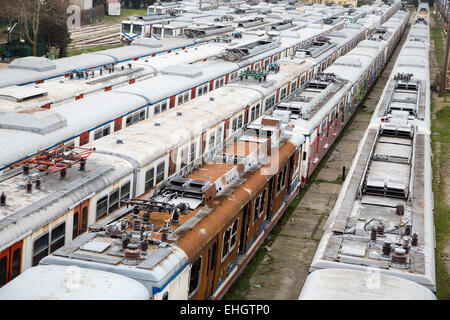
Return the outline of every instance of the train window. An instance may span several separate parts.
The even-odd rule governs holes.
[[[145,191],[147,191],[153,187],[154,185],[154,167],[146,172],[145,183]]]
[[[162,298],[162,300],[168,300],[169,296],[169,293],[167,292],[165,293],[164,294]]]
[[[203,93],[203,87],[199,87],[198,90],[198,96],[201,96]]]
[[[215,144],[215,133],[213,132],[210,136],[209,145],[209,149],[212,150],[214,148]]]
[[[75,239],[78,235],[78,228],[79,214],[78,212],[74,212],[73,219],[73,224],[72,235],[72,239]]]
[[[109,202],[108,213],[110,213],[119,208],[119,196],[120,190],[121,189],[117,188],[109,195]]]
[[[291,85],[291,93],[294,91],[296,86],[296,82],[293,82]]]
[[[185,167],[188,163],[188,147],[186,147],[181,150],[181,168]]]
[[[185,104],[188,100],[189,102],[189,92],[186,92],[184,95],[184,102]]]
[[[257,220],[258,220],[259,216],[260,209],[259,211],[261,197],[259,196],[255,199],[254,206],[253,223]]]
[[[121,196],[121,200],[129,198],[130,192],[130,182],[128,182],[121,186],[121,190],[120,192]]]
[[[307,160],[306,159],[306,156],[307,154],[305,150],[303,153],[303,161]]]
[[[40,260],[44,257],[48,255],[49,239],[49,233],[47,232],[38,238],[34,241],[33,250],[33,261],[32,266],[37,266]]]
[[[50,252],[51,253],[63,246],[64,246],[65,240],[65,221],[58,226],[52,229],[51,233],[51,237]]]
[[[7,257],[5,256],[3,256],[0,261],[0,287],[6,284],[7,282],[7,263],[8,265]]]
[[[243,115],[240,115],[238,118],[238,128],[241,128],[243,124]]]
[[[255,109],[254,106],[251,110],[251,114],[250,121],[251,123],[255,118]]]
[[[85,207],[83,207],[82,212],[81,229],[81,233],[83,233],[87,231],[87,222],[88,214],[87,210],[88,210],[87,206]]]
[[[217,143],[220,143],[222,140],[222,127],[219,127],[217,130],[216,136],[217,140]]]
[[[133,124],[132,121],[132,115],[128,115],[130,116],[127,116],[126,121],[126,127],[131,126]]]
[[[160,105],[158,104],[159,105],[155,105],[154,108],[154,114],[156,115],[160,113],[161,111]]]
[[[183,96],[181,93],[178,97],[178,105],[184,104],[183,103]]]
[[[238,227],[238,219],[236,219],[231,228],[230,248],[229,251],[232,251],[236,243]]]
[[[281,91],[280,100],[284,99],[286,96],[287,89],[285,88],[284,87]]]
[[[196,153],[196,147],[195,142],[191,144],[190,153],[190,160],[191,162],[194,161]]]
[[[257,118],[260,114],[260,104],[257,104],[256,106],[256,110],[255,110]]]
[[[277,193],[278,193],[284,188],[285,184],[285,179],[287,168],[287,164],[283,169],[283,170],[279,172],[278,176],[277,185]]]
[[[165,112],[167,109],[167,102],[163,102],[162,104],[161,102],[161,112]]]
[[[104,216],[107,212],[107,208],[108,196],[106,195],[97,201],[97,205],[96,220],[97,220]]]
[[[142,31],[142,27],[143,26],[139,25],[134,24],[133,27],[133,33],[138,34],[140,34]]]
[[[232,127],[232,132],[235,132],[237,129],[237,118],[235,118],[234,120],[233,118]]]
[[[164,161],[159,164],[158,164],[157,168],[156,177],[156,184],[164,180],[165,170],[165,163]]]
[[[130,33],[131,29],[131,24],[129,24],[123,23],[122,26],[122,32],[126,33]]]
[[[203,92],[204,94],[208,93],[208,84],[206,84],[203,88]]]
[[[189,297],[190,297],[198,290],[200,281],[200,274],[202,261],[202,257],[200,255],[195,261],[192,265],[191,270],[189,286]]]
[[[229,229],[225,231],[223,237],[222,254],[222,262],[228,254],[229,250],[229,243],[231,231],[230,229]]]

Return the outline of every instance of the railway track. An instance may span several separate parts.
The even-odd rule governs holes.
[[[72,30],[71,33],[71,37],[72,41],[68,48],[71,50],[92,47],[103,45],[108,45],[119,44],[120,42],[119,38],[120,34],[120,25],[97,24],[95,25],[91,25],[85,26],[80,29]]]

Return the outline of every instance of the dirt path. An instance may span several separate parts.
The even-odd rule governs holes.
[[[309,267],[322,234],[323,229],[329,214],[335,203],[342,185],[342,167],[350,168],[354,156],[358,145],[366,129],[389,76],[397,56],[409,30],[409,25],[401,41],[377,82],[358,110],[338,141],[328,158],[323,161],[322,167],[293,212],[282,221],[279,233],[275,235],[261,262],[252,270],[253,274],[248,280],[248,284],[245,288],[234,286],[225,298],[242,298],[252,300],[288,300],[297,299],[306,278]]]

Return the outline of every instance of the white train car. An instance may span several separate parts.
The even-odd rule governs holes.
[[[430,130],[429,43],[429,34],[428,25],[421,20],[415,19],[403,48],[400,52],[389,79],[374,113],[371,122],[360,143],[354,160],[336,203],[329,217],[322,237],[310,268],[313,273],[320,269],[336,268],[366,271],[372,268],[383,275],[406,279],[417,283],[436,294],[435,265],[434,249],[435,245],[433,218],[433,207]]]
[[[150,296],[146,288],[139,282],[128,277],[103,271],[81,268],[73,266],[64,266],[53,265],[49,266],[37,266],[27,270],[16,278],[14,282],[10,282],[1,288],[0,293],[0,300],[149,300]]]
[[[342,269],[321,269],[312,273],[307,277],[301,292],[298,298],[300,300],[436,300],[436,296],[431,291],[412,281],[378,273],[375,269],[368,272],[356,270]]]

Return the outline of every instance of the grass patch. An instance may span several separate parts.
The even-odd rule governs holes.
[[[443,63],[444,59],[444,42],[442,38],[442,30],[436,22],[430,31],[431,35],[431,39],[433,40],[435,53],[437,62],[440,67]]]
[[[67,52],[67,56],[73,56],[81,54],[95,52],[110,49],[121,47],[124,45],[120,43],[119,44],[109,45],[100,46],[96,46],[78,49],[68,50]]]
[[[433,172],[434,215],[435,232],[436,242],[436,269],[437,295],[438,299],[450,300],[450,277],[446,269],[444,261],[444,250],[445,246],[449,240],[450,220],[450,209],[446,201],[446,191],[443,181],[447,178],[444,169],[449,158],[450,132],[450,107],[447,106],[436,113],[436,120],[433,121],[432,130],[432,146],[434,151],[439,145],[439,155],[434,157],[432,162]]]
[[[343,182],[342,175],[340,175],[334,180],[329,180],[317,178],[314,182],[317,183],[325,183],[338,184],[342,184]]]

